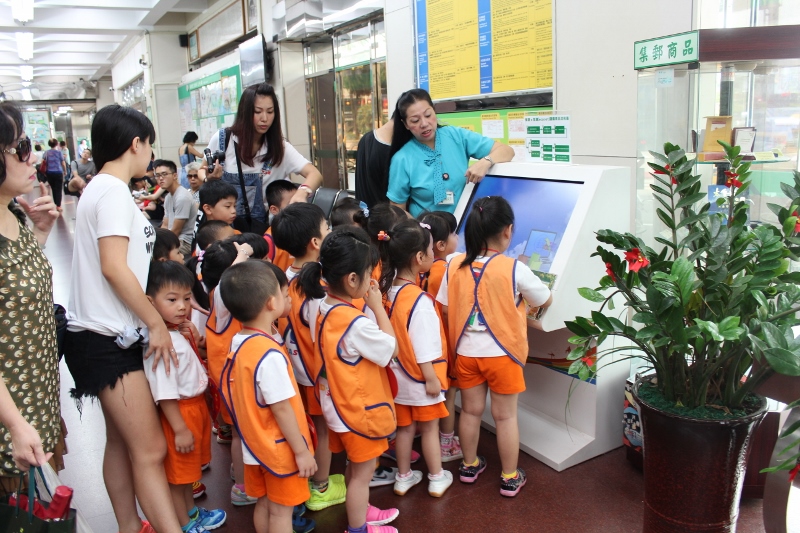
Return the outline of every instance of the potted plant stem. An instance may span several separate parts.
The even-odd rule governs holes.
[[[800,342],[796,341],[791,327],[800,324],[800,272],[789,272],[789,260],[800,260],[800,173],[795,173],[794,183],[781,185],[791,202],[788,208],[770,204],[781,225],[749,225],[749,206],[745,194],[750,184],[750,163],[741,161],[740,149],[721,142],[731,169],[725,172],[727,195],[717,201],[715,214],[702,189],[700,176],[693,175],[694,164],[678,146],[666,143],[663,154],[654,153],[652,195],[658,203],[657,215],[666,228],[651,248],[635,235],[603,230],[597,233],[598,247],[594,254],[604,261],[607,270],[597,289],[581,288],[583,297],[601,303],[600,310],[566,323],[573,335],[570,372],[585,380],[595,375],[605,356],[623,354],[623,360],[641,357],[654,375],[638,382],[633,391],[641,409],[644,440],[645,532],[735,531],[749,435],[765,413],[765,401],[752,393],[755,387],[774,373],[800,376]],[[614,301],[623,301],[634,326],[620,320],[620,311],[612,312]],[[606,350],[602,343],[613,336],[628,341]],[[798,456],[787,458],[780,468],[791,469]],[[597,358],[590,354],[598,346]]]

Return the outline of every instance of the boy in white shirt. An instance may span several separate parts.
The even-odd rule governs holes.
[[[159,407],[161,421],[167,443],[167,454],[164,465],[174,507],[183,531],[189,533],[199,533],[222,526],[226,519],[226,513],[221,510],[208,510],[194,506],[192,485],[202,477],[201,466],[211,461],[210,442],[211,435],[210,418],[204,394],[208,384],[208,376],[197,354],[196,339],[186,340],[178,330],[179,325],[187,321],[191,308],[191,291],[194,280],[192,273],[182,264],[174,261],[154,261],[150,267],[146,291],[147,297],[162,317],[168,327],[178,362],[167,375],[164,364],[153,370],[152,365],[145,365],[145,371],[153,397]]]

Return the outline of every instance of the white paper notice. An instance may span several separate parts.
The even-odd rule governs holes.
[[[656,87],[661,88],[671,87],[674,86],[674,68],[656,69]]]
[[[508,139],[524,139],[526,136],[526,130],[524,117],[520,119],[508,119]]]
[[[501,120],[482,120],[482,132],[483,136],[493,139],[502,139],[505,137],[504,132],[504,122],[501,118]]]

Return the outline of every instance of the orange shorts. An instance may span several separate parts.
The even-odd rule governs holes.
[[[523,368],[508,356],[490,357],[471,357],[459,355],[456,358],[456,372],[459,389],[468,389],[488,382],[488,386],[491,391],[500,394],[516,394],[526,390]]]
[[[299,385],[302,399],[306,412],[312,416],[319,416],[323,415],[322,409],[319,402],[316,397],[315,392],[315,386],[307,386]]]
[[[211,421],[204,395],[177,401],[182,418],[194,437],[194,451],[187,453],[179,453],[175,446],[175,433],[162,411],[160,414],[162,427],[167,441],[167,454],[164,462],[164,466],[168,483],[175,485],[181,485],[190,484],[200,480],[202,476],[201,466],[211,461]]]
[[[305,502],[310,498],[310,493],[308,479],[300,477],[296,474],[285,477],[278,477],[259,465],[244,465],[245,490],[247,495],[260,498],[265,496],[270,501],[285,506],[292,507]]]
[[[384,451],[388,450],[388,439],[384,438],[375,440],[365,438],[350,432],[340,433],[329,431],[329,439],[328,446],[330,451],[334,453],[345,451],[350,461],[358,463],[374,460],[380,456]]]
[[[436,404],[425,406],[413,406],[403,405],[395,403],[396,412],[397,426],[402,427],[411,425],[412,421],[425,422],[440,419],[448,416],[448,411],[443,401]]]

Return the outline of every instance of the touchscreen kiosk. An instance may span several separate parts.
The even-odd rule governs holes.
[[[458,219],[459,253],[464,251],[463,235],[466,216],[477,199],[498,194],[508,200],[514,210],[515,220],[511,243],[505,254],[524,263],[552,289],[553,304],[543,312],[532,308],[529,313],[529,360],[525,368],[526,390],[519,397],[520,444],[523,450],[559,471],[621,446],[619,415],[628,368],[625,364],[603,368],[592,383],[583,382],[567,374],[570,333],[563,323],[578,316],[587,316],[600,305],[581,298],[577,290],[582,287],[595,288],[605,272],[605,266],[598,257],[591,257],[598,244],[594,236],[598,230],[606,228],[622,232],[631,231],[630,169],[618,167],[521,163],[495,164],[479,184],[466,186],[455,212]],[[486,428],[494,430],[489,405],[482,419]]]

